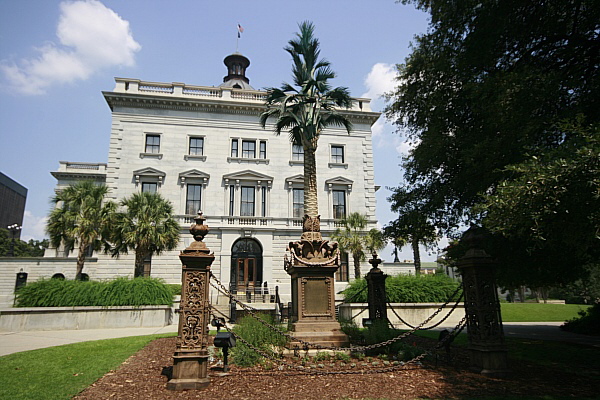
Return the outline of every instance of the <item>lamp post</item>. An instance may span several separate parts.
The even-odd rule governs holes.
[[[11,232],[12,238],[9,249],[8,256],[9,257],[14,257],[14,251],[15,237],[16,233],[22,229],[22,226],[21,226],[17,224],[13,224],[6,227]]]

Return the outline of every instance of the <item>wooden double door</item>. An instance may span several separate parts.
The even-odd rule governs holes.
[[[257,289],[260,290],[262,283],[262,249],[256,240],[244,238],[235,242],[232,248],[232,266],[231,275],[232,289],[236,290],[238,294],[250,293],[254,293]]]

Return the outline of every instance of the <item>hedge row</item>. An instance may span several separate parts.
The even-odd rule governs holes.
[[[151,278],[138,278],[132,279],[124,277],[108,281],[86,281],[50,279],[45,279],[28,284],[17,291],[16,307],[60,307],[83,306],[130,306],[153,305],[172,305],[173,295],[171,290],[161,279]]]
[[[386,280],[386,292],[388,301],[392,303],[442,303],[448,301],[460,284],[449,277],[441,274],[423,275],[418,276],[410,275],[403,275],[389,276]],[[345,301],[350,302],[367,302],[367,283],[364,277],[351,282],[348,288],[343,291]]]

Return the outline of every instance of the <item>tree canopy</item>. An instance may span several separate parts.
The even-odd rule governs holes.
[[[130,250],[135,252],[135,263],[134,276],[150,276],[150,270],[145,270],[143,261],[153,254],[159,254],[164,251],[176,249],[179,238],[180,226],[173,216],[173,205],[158,193],[143,192],[134,194],[121,200],[120,204],[126,210],[116,213],[114,223],[111,229],[111,235],[110,239],[112,246],[106,249],[115,257]]]
[[[280,88],[268,88],[265,102],[267,109],[260,117],[260,122],[264,129],[269,118],[275,117],[274,130],[277,135],[288,130],[292,144],[302,145],[304,152],[304,212],[312,217],[318,216],[318,208],[315,154],[321,132],[326,128],[332,126],[343,127],[349,134],[353,127],[347,117],[338,112],[337,108],[349,108],[353,104],[348,89],[344,87],[332,88],[329,81],[336,76],[327,60],[320,58],[320,44],[318,39],[314,37],[314,25],[309,22],[304,22],[299,25],[300,31],[295,38],[289,41],[285,50],[291,55],[293,63],[292,73],[295,86],[284,82]]]
[[[422,211],[440,228],[448,232],[463,224],[479,222],[498,234],[497,247],[503,246],[504,270],[522,283],[543,283],[575,279],[585,265],[597,262],[600,243],[598,216],[598,146],[600,70],[600,3],[593,0],[516,0],[490,1],[402,0],[432,14],[428,32],[417,37],[411,55],[398,67],[398,88],[390,94],[386,113],[400,128],[406,128],[410,139],[415,145],[404,164],[407,184],[414,195],[425,200]]]
[[[343,228],[337,228],[332,235],[332,239],[338,242],[341,251],[351,254],[353,259],[355,280],[361,277],[360,262],[366,260],[366,252],[373,253],[381,249],[385,246],[385,242],[382,232],[375,228],[365,232],[367,224],[367,217],[357,212],[352,212],[342,221]]]
[[[49,246],[49,239],[37,240],[31,239],[26,242],[15,237],[14,244],[14,257],[42,257],[46,248]],[[0,227],[0,256],[6,256],[9,252],[12,242],[12,234],[6,229]]]
[[[99,250],[107,236],[112,217],[116,208],[116,203],[109,201],[103,201],[108,189],[105,185],[98,185],[90,181],[83,181],[60,190],[51,200],[55,207],[51,212],[48,219],[46,230],[50,237],[50,244],[57,248],[62,245],[67,251],[77,246],[77,262],[76,279],[80,279],[83,269],[86,255],[90,249]]]

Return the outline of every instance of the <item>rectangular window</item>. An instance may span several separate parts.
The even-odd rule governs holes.
[[[240,216],[255,216],[255,187],[249,187],[241,186],[241,201]]]
[[[261,206],[262,216],[265,217],[266,215],[266,187],[262,186],[264,187],[261,187]]]
[[[256,158],[256,142],[254,141],[249,141],[243,140],[242,143],[242,158]]]
[[[340,252],[340,265],[338,269],[335,274],[335,278],[337,282],[348,282],[349,280],[349,272],[348,257],[348,253]]]
[[[331,146],[331,161],[334,163],[344,163],[344,147],[342,146]]]
[[[146,153],[160,153],[160,135],[146,135],[145,152]]]
[[[234,186],[230,186],[229,205],[229,215],[232,216],[234,215],[234,208],[235,202],[234,204],[235,196],[235,190]]]
[[[231,157],[238,157],[238,141],[237,139],[233,139],[231,143]]]
[[[296,218],[302,218],[304,213],[304,190],[302,189],[293,189],[293,217]]]
[[[204,139],[202,138],[195,138],[191,137],[189,141],[189,155],[203,155]]]
[[[264,159],[268,158],[267,157],[266,152],[266,141],[260,141],[259,154],[259,158]]]
[[[292,160],[295,161],[304,161],[304,150],[302,145],[294,144],[292,146]]]
[[[333,198],[333,219],[341,219],[345,218],[346,214],[346,206],[345,191],[341,190],[333,190],[332,194]]]
[[[201,209],[201,199],[202,185],[198,184],[188,184],[187,187],[186,210],[186,214],[190,215],[194,215],[198,213]]]
[[[153,182],[142,182],[142,192],[156,193],[157,191],[157,183]]]

